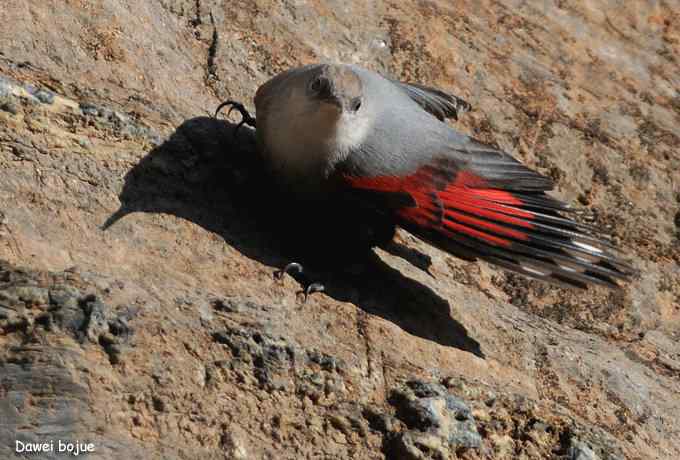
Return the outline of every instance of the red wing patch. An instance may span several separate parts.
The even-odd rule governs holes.
[[[611,287],[618,286],[614,280],[627,278],[631,269],[606,250],[609,244],[587,233],[592,229],[560,215],[558,211],[569,210],[567,206],[540,191],[512,191],[489,187],[483,178],[471,172],[435,164],[422,167],[413,174],[405,177],[367,177],[345,176],[346,184],[355,189],[408,196],[407,205],[396,207],[393,211],[400,225],[447,251],[455,253],[458,247],[464,252],[525,275],[559,284],[582,287],[591,283],[603,284]]]
[[[521,240],[527,240],[526,233],[500,224],[504,223],[532,229],[532,224],[528,221],[533,215],[529,212],[509,207],[500,208],[504,205],[522,205],[521,201],[509,192],[483,188],[484,180],[473,174],[463,171],[451,176],[452,182],[443,182],[442,172],[427,165],[408,177],[376,177],[370,178],[346,177],[349,184],[355,188],[385,192],[408,194],[416,205],[395,210],[399,217],[446,234],[453,232],[459,232],[494,245],[508,247],[512,241],[503,237],[507,236]]]

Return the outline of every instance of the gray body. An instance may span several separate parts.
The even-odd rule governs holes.
[[[352,195],[355,199],[342,211],[331,204],[303,209],[327,209],[342,224],[356,220],[360,208],[367,207],[371,216],[375,210],[389,223],[395,223],[448,252],[470,260],[480,258],[522,274],[554,283],[580,287],[593,283],[616,287],[615,279],[627,279],[630,269],[609,252],[606,243],[589,234],[592,229],[559,215],[567,206],[543,193],[554,187],[550,179],[526,167],[509,155],[458,132],[444,122],[444,118],[455,118],[457,111],[467,105],[456,97],[422,85],[395,81],[358,66],[338,64],[316,64],[289,70],[274,77],[259,88],[255,98],[257,117],[256,135],[263,158],[274,179],[306,201]]]
[[[293,69],[279,75],[261,87],[255,98],[258,125],[257,138],[264,156],[277,177],[282,178],[290,185],[299,187],[311,185],[332,175],[336,166],[353,155],[354,166],[366,173],[378,175],[406,173],[417,159],[440,152],[452,142],[461,144],[466,138],[449,128],[423,109],[391,81],[374,72],[355,66],[345,66],[360,78],[364,100],[361,107],[355,114],[342,113],[336,120],[331,108],[311,101],[305,89],[310,80],[319,73],[324,65],[320,64]]]
[[[456,131],[441,120],[446,116],[455,116],[456,108],[465,110],[467,103],[452,96],[443,101],[444,94],[430,88],[390,80],[375,72],[353,65],[315,64],[285,71],[258,88],[255,100],[258,122],[256,133],[260,149],[274,177],[285,183],[287,188],[309,195],[319,190],[336,171],[339,166],[346,172],[359,176],[403,176],[413,173],[418,167],[438,158],[445,158],[456,169],[483,168],[485,163],[506,165],[506,171],[537,176],[508,155],[476,141]],[[362,101],[360,109],[355,112],[344,110],[337,113],[332,105],[311,95],[308,89],[311,80],[327,73],[337,83],[333,90],[339,99],[350,100],[360,94]],[[352,84],[355,77],[360,85],[358,89]],[[451,106],[447,113],[443,104]]]

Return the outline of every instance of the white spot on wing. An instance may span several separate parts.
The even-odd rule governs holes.
[[[598,248],[579,241],[573,240],[572,239],[573,244],[589,251],[597,253],[602,253],[603,251],[602,250]]]
[[[521,264],[521,266],[525,271],[538,276],[547,276],[551,273],[549,272],[544,272],[534,268]]]

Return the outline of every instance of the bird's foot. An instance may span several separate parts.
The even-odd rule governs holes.
[[[289,274],[304,286],[304,289],[297,293],[298,297],[302,296],[302,303],[305,303],[310,295],[316,292],[322,292],[326,289],[323,284],[318,282],[310,282],[305,273],[302,264],[295,262],[291,262],[282,269],[274,272],[274,278],[278,280],[282,280],[285,274]]]
[[[298,292],[297,295],[298,297],[302,297],[302,303],[306,303],[309,296],[310,295],[317,292],[325,292],[325,286],[321,283],[315,282],[308,285],[305,289]]]
[[[221,103],[218,107],[215,112],[215,119],[223,107],[230,106],[227,116],[228,118],[232,112],[232,111],[236,110],[240,113],[242,118],[240,122],[236,127],[234,131],[234,136],[235,138],[240,127],[245,124],[254,128],[256,128],[256,119],[250,115],[250,114],[244,106],[244,105],[236,101],[228,100]]]
[[[281,269],[274,272],[274,278],[277,280],[282,280],[285,274],[290,274],[292,277],[295,274],[303,274],[303,269],[302,265],[296,262],[291,262]]]

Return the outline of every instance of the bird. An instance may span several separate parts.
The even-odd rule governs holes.
[[[630,278],[634,270],[617,255],[617,249],[592,226],[575,220],[570,206],[548,194],[556,186],[551,179],[531,169],[504,151],[458,131],[448,121],[471,109],[471,105],[458,96],[418,83],[403,82],[354,64],[319,63],[292,68],[273,77],[258,88],[254,100],[257,117],[252,117],[241,103],[231,100],[220,104],[242,112],[242,123],[254,127],[259,154],[269,177],[285,195],[305,209],[300,218],[319,221],[318,212],[335,219],[336,226],[371,228],[363,242],[370,246],[377,246],[393,239],[397,227],[452,255],[468,261],[482,260],[515,273],[561,286],[583,288],[595,284],[617,289]],[[300,264],[292,263],[284,269],[302,270]]]

